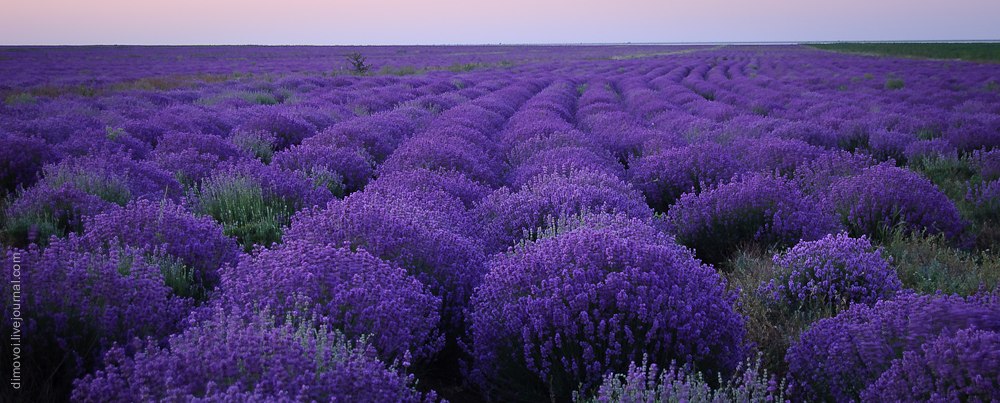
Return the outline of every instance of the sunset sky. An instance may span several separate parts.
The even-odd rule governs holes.
[[[4,0],[0,17],[0,44],[331,44],[446,44],[677,42],[888,40],[1000,40],[1000,0],[826,0],[700,0],[696,1],[656,0],[517,0],[495,1],[443,0],[422,1],[402,0],[180,0],[164,1],[106,0]]]

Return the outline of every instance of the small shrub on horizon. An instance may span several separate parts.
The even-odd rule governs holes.
[[[359,52],[352,52],[345,56],[347,60],[353,73],[363,75],[368,73],[371,69],[371,65],[367,63],[367,58]]]

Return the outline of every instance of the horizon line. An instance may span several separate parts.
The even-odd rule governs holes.
[[[507,46],[678,46],[701,45],[802,45],[848,43],[897,44],[944,43],[967,44],[981,44],[1000,43],[1000,39],[954,39],[908,40],[823,40],[801,41],[702,41],[680,42],[578,42],[546,43],[542,42],[534,43],[451,43],[429,44],[257,44],[253,43],[239,44],[228,43],[218,44],[141,44],[119,43],[109,44],[105,43],[85,44],[0,44],[3,48],[26,47],[431,47],[494,46],[498,47]]]

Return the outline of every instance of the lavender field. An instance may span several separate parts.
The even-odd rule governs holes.
[[[4,400],[101,402],[448,401],[558,402],[999,401],[1000,382],[1000,64],[836,53],[804,46],[619,46],[274,47],[0,47],[0,239],[3,245]]]

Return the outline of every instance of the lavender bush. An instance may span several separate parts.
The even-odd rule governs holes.
[[[796,398],[809,400],[830,399],[837,401],[858,400],[863,391],[892,366],[893,360],[901,358],[906,351],[916,351],[925,343],[937,337],[954,334],[960,330],[974,328],[992,331],[1000,330],[1000,311],[995,297],[962,299],[958,297],[908,294],[889,300],[881,301],[872,306],[858,304],[834,317],[819,321],[802,335],[800,341],[789,349],[786,357],[793,394]]]
[[[183,264],[193,269],[191,276],[192,285],[211,289],[218,281],[218,270],[225,265],[235,265],[241,253],[234,239],[224,235],[223,227],[208,217],[197,217],[180,206],[169,201],[159,201],[139,200],[126,206],[90,217],[85,222],[85,228],[81,241],[95,248],[129,247],[152,252],[160,252],[178,259]]]
[[[509,254],[498,256],[488,264],[489,272],[472,299],[470,317],[471,352],[474,359],[474,376],[489,395],[504,399],[552,397],[565,400],[581,383],[585,391],[594,388],[608,371],[624,371],[630,363],[646,355],[661,363],[678,360],[695,366],[713,375],[733,371],[742,354],[743,318],[732,310],[733,301],[716,273],[693,258],[689,251],[675,244],[663,233],[651,238],[622,235],[613,227],[592,227],[584,225],[515,249]],[[636,221],[630,225],[646,225]]]
[[[20,270],[16,279],[9,270],[3,272],[7,283],[17,280],[26,287],[19,294],[8,294],[3,298],[4,312],[15,307],[26,315],[18,322],[24,378],[49,379],[48,391],[42,384],[27,385],[46,398],[57,399],[72,379],[94,369],[103,353],[117,343],[125,343],[136,337],[148,337],[159,340],[183,327],[182,320],[193,306],[192,299],[176,295],[168,284],[172,266],[169,261],[152,258],[132,248],[118,248],[107,251],[91,251],[75,235],[63,240],[55,240],[43,250],[34,245],[25,250],[6,250],[5,264],[19,263]],[[12,329],[14,319],[8,318],[3,321],[4,329]]]
[[[953,239],[957,239],[961,234],[965,225],[955,205],[930,181],[911,171],[883,164],[866,169],[858,175],[841,179],[832,185],[828,196],[833,207],[852,234],[882,237],[890,230],[898,225],[910,231],[924,231],[931,234],[942,233]]]
[[[713,262],[719,262],[743,244],[755,244],[765,247],[789,245],[799,240],[815,240],[838,229],[836,222],[819,201],[805,194],[792,182],[784,178],[761,174],[756,174],[739,178],[731,183],[715,187],[698,194],[690,193],[684,195],[668,212],[667,218],[677,236],[679,242],[694,249],[700,258]]]
[[[862,393],[861,400],[926,401],[990,401],[1000,394],[1000,332],[966,329],[958,332],[952,336],[942,336],[922,346],[920,350],[907,352]]]
[[[621,212],[637,218],[651,218],[652,212],[642,200],[642,196],[619,178],[599,171],[584,169],[565,173],[555,172],[538,176],[514,193],[504,187],[484,199],[475,209],[476,218],[484,225],[484,236],[489,250],[496,251],[506,249],[521,239],[530,238],[530,232],[544,226],[547,220],[587,212]]]
[[[77,401],[108,401],[123,402],[140,400],[215,401],[325,401],[336,400],[374,402],[386,401],[417,402],[434,399],[432,394],[426,396],[413,389],[411,378],[377,360],[366,341],[353,341],[340,334],[324,328],[317,329],[307,324],[275,324],[274,318],[265,313],[231,314],[216,308],[207,319],[183,332],[170,337],[165,346],[147,342],[135,355],[130,355],[122,348],[111,349],[105,356],[106,367],[75,382],[72,398]]]
[[[774,257],[774,263],[781,268],[780,276],[761,286],[759,291],[778,303],[787,305],[795,309],[808,309],[819,306],[837,308],[845,308],[854,303],[873,304],[881,300],[892,298],[902,287],[894,269],[881,250],[874,248],[867,238],[852,238],[842,233],[837,235],[828,235],[820,240],[801,242],[786,252]]]
[[[289,242],[274,250],[261,250],[245,258],[236,267],[227,267],[223,270],[222,297],[227,304],[242,307],[246,310],[267,309],[279,318],[300,310],[307,310],[319,316],[318,324],[334,327],[351,338],[368,335],[373,346],[388,360],[411,354],[416,359],[427,359],[441,348],[444,338],[437,332],[441,299],[432,295],[425,286],[402,270],[378,259],[361,249],[353,252],[349,249],[303,242]]]

